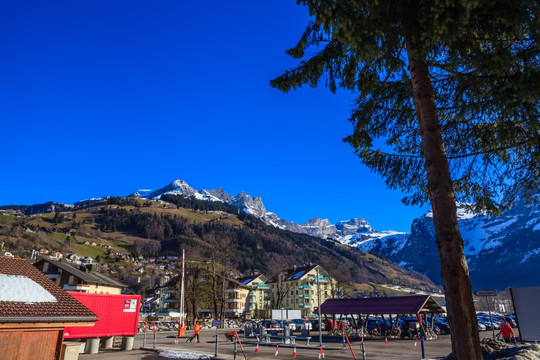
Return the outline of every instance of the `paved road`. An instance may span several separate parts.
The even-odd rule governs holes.
[[[133,351],[124,351],[114,350],[110,351],[100,350],[100,353],[91,355],[81,354],[78,359],[85,360],[102,360],[106,359],[121,360],[158,360],[165,359],[157,354],[157,350],[169,350],[178,352],[197,353],[204,354],[213,357],[215,353],[215,330],[202,330],[201,335],[201,340],[199,344],[185,342],[187,337],[180,338],[176,345],[174,332],[157,332],[155,351],[151,331],[147,335],[145,350],[140,350],[143,346],[143,335],[136,335]],[[407,340],[391,339],[385,344],[384,339],[368,339],[364,342],[365,358],[371,360],[381,359],[390,360],[422,359],[420,340],[415,346],[415,340]],[[244,339],[240,336],[243,348],[248,359],[293,359],[294,346],[277,342],[269,344],[259,344],[258,352],[254,352],[257,344],[253,339]],[[333,338],[323,337],[323,346],[325,359],[353,359],[350,349],[343,346],[342,338]],[[424,342],[425,355],[427,359],[441,359],[451,352],[450,335],[443,335],[437,340]],[[314,336],[310,346],[306,346],[305,341],[298,341],[296,345],[296,360],[318,359],[319,351],[318,337]],[[218,359],[234,360],[234,346],[232,342],[225,340],[224,332],[232,331],[228,330],[219,330],[220,338],[218,345]],[[362,359],[361,340],[353,339],[351,343],[356,359]],[[243,360],[245,356],[238,344],[236,359]],[[481,337],[490,337],[492,332],[481,332]],[[275,356],[276,346],[279,354]]]

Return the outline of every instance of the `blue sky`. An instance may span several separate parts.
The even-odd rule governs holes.
[[[353,131],[348,119],[352,95],[343,91],[333,94],[325,88],[305,88],[285,94],[269,86],[269,82],[296,63],[283,52],[296,44],[309,20],[307,9],[290,0],[212,1],[185,2],[181,1],[28,1],[0,0],[0,42],[2,46],[0,92],[1,142],[0,204],[31,204],[53,201],[69,203],[88,198],[111,195],[126,195],[138,189],[162,187],[176,179],[182,179],[198,190],[221,187],[234,196],[241,191],[261,197],[267,209],[290,221],[302,223],[314,217],[328,218],[332,222],[358,217],[367,219],[376,229],[409,231],[412,219],[426,212],[426,208],[406,207],[400,203],[401,193],[387,189],[382,178],[369,172],[355,156],[351,147],[341,140]]]

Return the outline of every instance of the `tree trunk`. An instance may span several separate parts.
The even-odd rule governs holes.
[[[419,37],[420,31],[418,23],[419,10],[415,0],[408,2],[407,10],[402,21],[412,83],[414,104],[417,116],[424,155],[428,186],[432,208],[437,247],[441,266],[441,275],[443,282],[448,316],[452,338],[452,349],[455,359],[468,360],[478,360],[482,359],[476,314],[473,302],[468,268],[458,225],[456,203],[439,121],[436,109],[434,91],[432,87],[428,67],[424,61],[425,57],[422,53]]]

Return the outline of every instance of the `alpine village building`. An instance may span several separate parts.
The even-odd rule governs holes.
[[[211,276],[218,276],[222,278],[220,282],[221,286],[215,289],[216,297],[223,305],[225,317],[264,318],[270,318],[272,313],[271,309],[300,310],[302,318],[309,318],[317,314],[313,312],[319,305],[319,296],[321,305],[327,299],[336,297],[337,283],[325,270],[318,265],[311,264],[301,267],[295,267],[282,271],[272,279],[260,274],[242,277],[236,280],[207,272],[200,273],[199,288],[207,286],[211,283]],[[179,312],[180,277],[178,276],[159,287],[157,291],[160,297],[160,313]],[[197,297],[197,312],[200,317],[216,317],[211,301]],[[186,283],[186,308],[191,310],[190,303],[189,287]],[[211,291],[209,286],[205,291]],[[317,273],[319,276],[317,283]]]

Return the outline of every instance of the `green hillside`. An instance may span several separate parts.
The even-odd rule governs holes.
[[[109,268],[129,265],[122,256],[145,257],[164,255],[179,255],[184,248],[190,258],[201,260],[207,259],[226,264],[240,272],[258,271],[271,277],[280,270],[308,263],[318,263],[344,285],[396,283],[418,287],[435,287],[429,279],[421,274],[408,271],[384,259],[335,242],[282,230],[268,225],[230,205],[187,199],[176,196],[166,196],[164,201],[159,202],[130,198],[110,198],[97,202],[89,202],[78,205],[68,211],[43,213],[36,213],[34,208],[25,208],[29,215],[21,214],[21,209],[4,209],[0,214],[0,239],[4,241],[6,247],[21,256],[27,256],[32,249],[46,248],[96,258]]]

